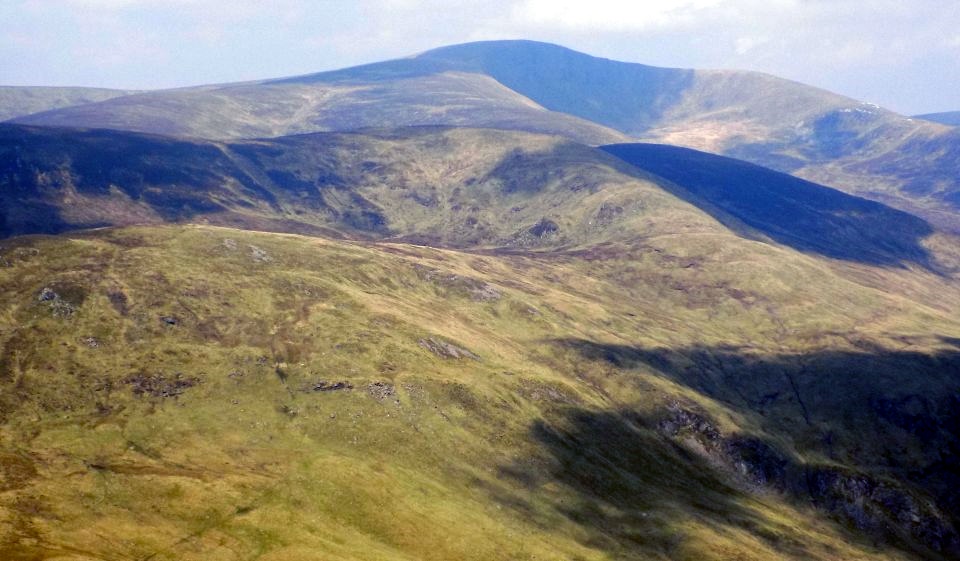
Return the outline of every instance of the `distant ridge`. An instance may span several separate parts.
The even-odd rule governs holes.
[[[582,143],[596,145],[640,141],[682,146],[743,159],[920,215],[940,227],[960,232],[960,162],[955,128],[905,116],[817,88],[758,72],[661,68],[594,57],[555,45],[531,41],[488,41],[437,48],[411,57],[339,70],[272,80],[150,92],[16,118],[17,123],[47,126],[103,128],[212,139],[272,137],[313,132],[424,125],[496,128],[561,135]]]
[[[926,120],[950,126],[960,126],[960,111],[953,111],[951,112],[946,112],[923,114],[914,116],[914,118]]]
[[[40,112],[102,101],[134,93],[133,91],[97,88],[64,87],[0,86],[0,121],[3,121]]]

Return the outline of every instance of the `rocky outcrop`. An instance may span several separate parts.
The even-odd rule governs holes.
[[[353,385],[346,381],[333,382],[324,380],[320,380],[313,383],[303,386],[300,391],[305,392],[328,392],[353,389]]]
[[[727,472],[742,486],[753,492],[779,492],[813,505],[865,533],[892,541],[913,543],[950,556],[960,556],[960,537],[950,520],[932,500],[906,485],[848,467],[806,463],[756,437],[744,435],[726,435],[704,413],[676,402],[669,405],[666,413],[657,424],[658,431],[687,449],[705,457],[710,463]]]
[[[447,294],[463,295],[477,302],[490,302],[499,300],[502,296],[501,291],[495,286],[489,283],[475,278],[446,272],[416,264],[414,268],[420,278],[434,285],[440,290]]]
[[[918,542],[938,552],[960,555],[960,538],[951,524],[930,500],[925,499],[896,483],[844,468],[819,466],[803,466],[804,483],[797,491],[805,492],[816,506],[843,517],[858,529],[873,534],[890,534]]]
[[[165,398],[176,397],[182,394],[188,389],[197,385],[201,382],[199,378],[178,373],[169,376],[164,373],[149,374],[144,372],[140,372],[126,377],[122,381],[129,386],[133,394],[138,397],[147,396],[158,398]]]
[[[480,361],[480,357],[468,350],[434,337],[433,337],[418,340],[418,345],[429,351],[440,358],[457,359],[457,360],[467,358]]]

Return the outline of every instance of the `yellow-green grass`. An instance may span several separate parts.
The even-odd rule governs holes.
[[[959,337],[957,287],[928,273],[835,263],[727,234],[656,237],[604,251],[537,253],[445,250],[397,243],[359,243],[197,226],[131,228],[8,240],[0,253],[9,266],[0,269],[0,413],[0,559],[208,560],[392,559],[909,559],[912,555],[884,540],[859,535],[847,523],[775,491],[748,489],[721,466],[660,433],[655,422],[677,401],[708,416],[725,433],[761,436],[802,461],[854,463],[853,436],[837,435],[838,457],[830,460],[810,441],[827,419],[805,428],[789,403],[765,416],[650,363],[597,360],[570,341],[697,356],[696,348],[720,357],[729,347],[748,357],[802,357],[824,352],[897,352],[907,348],[928,354],[949,352],[948,337]],[[178,395],[135,395],[138,377],[190,380]],[[431,339],[478,355],[457,359],[429,351]],[[319,381],[350,384],[353,389],[313,391]],[[916,295],[904,298],[897,288],[910,282]],[[58,294],[54,300],[40,300],[44,287]]]

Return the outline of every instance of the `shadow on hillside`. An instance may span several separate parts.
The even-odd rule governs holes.
[[[724,433],[709,413],[690,400],[674,401],[649,417],[628,410],[596,411],[577,408],[553,412],[530,427],[532,437],[543,446],[543,453],[503,467],[502,475],[532,490],[556,483],[576,497],[572,504],[556,501],[555,510],[587,530],[584,545],[607,550],[619,558],[629,558],[638,544],[668,557],[682,547],[690,523],[708,526],[722,535],[736,529],[749,532],[777,551],[803,556],[806,548],[793,531],[770,521],[751,508],[750,489],[779,493],[803,508],[816,507],[835,521],[841,536],[857,530],[865,546],[900,547],[932,559],[960,554],[960,539],[956,531],[960,501],[960,349],[931,354],[870,349],[863,352],[823,352],[804,355],[756,355],[736,347],[697,347],[675,350],[598,343],[578,338],[552,341],[588,377],[607,380],[612,376],[663,376],[726,405],[756,426],[758,433]]]
[[[949,349],[930,354],[883,349],[864,345],[864,351],[826,351],[804,354],[757,354],[735,347],[646,348],[573,339],[553,341],[562,350],[587,361],[603,371],[621,372],[633,375],[661,375],[721,403],[756,423],[765,434],[792,442],[802,454],[823,458],[879,478],[892,477],[924,489],[955,524],[960,520],[960,350]],[[956,344],[951,338],[940,338],[945,342]]]
[[[748,507],[750,499],[723,479],[705,458],[694,454],[649,430],[650,421],[627,411],[598,412],[581,409],[572,409],[549,421],[537,421],[531,428],[532,437],[543,447],[543,454],[503,467],[500,476],[531,489],[563,489],[565,497],[552,503],[556,512],[586,531],[578,537],[585,546],[606,551],[615,559],[675,558],[681,555],[696,529],[691,526],[705,526],[718,535],[729,534],[730,529],[740,529],[757,535],[773,548],[804,556],[806,545],[790,539],[790,528],[763,520],[762,515]]]
[[[272,203],[269,192],[260,189],[214,146],[195,142],[142,134],[107,130],[81,130],[3,125],[0,130],[0,183],[6,185],[0,192],[0,236],[8,236],[41,233],[54,234],[70,230],[148,222],[143,212],[147,209],[159,220],[168,222],[187,221],[199,216],[225,212],[226,208],[217,198],[229,199],[225,186],[228,176],[236,178],[239,190]],[[91,198],[81,202],[69,202],[74,193]],[[64,212],[71,205],[82,207],[80,212]]]
[[[910,214],[827,187],[742,161],[674,146],[647,144],[620,144],[606,146],[601,149],[636,167],[680,185],[674,194],[699,207],[744,237],[755,237],[757,232],[777,242],[802,251],[817,253],[831,258],[882,266],[903,266],[909,262],[934,270],[930,254],[920,242],[935,231],[927,222]],[[738,220],[742,225],[729,220],[729,215]]]

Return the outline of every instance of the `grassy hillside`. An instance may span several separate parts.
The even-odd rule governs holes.
[[[650,142],[678,145],[739,158],[826,184],[918,214],[939,225],[958,231],[956,135],[949,127],[920,119],[911,119],[877,107],[802,84],[755,72],[659,68],[598,58],[550,44],[527,41],[488,41],[434,49],[413,57],[323,73],[266,81],[152,92],[18,118],[20,123],[53,126],[108,128],[203,138],[249,138],[331,130],[418,125],[443,125],[502,128],[563,135],[586,144],[624,143],[631,137]],[[925,166],[910,165],[920,156]]]
[[[19,123],[52,126],[104,128],[199,138],[229,139],[277,136],[320,131],[423,125],[444,125],[507,128],[562,135],[591,145],[625,141],[626,136],[609,128],[566,114],[549,111],[527,98],[482,75],[450,71],[388,81],[352,81],[348,83],[250,83],[149,92],[97,104],[52,111],[17,119]]]
[[[102,101],[134,93],[130,91],[95,88],[67,87],[38,87],[0,86],[0,121],[3,121],[40,112]]]
[[[957,394],[960,390],[960,261],[955,240],[891,209],[738,162],[675,148],[627,146],[636,168],[606,152],[551,136],[492,130],[424,128],[306,135],[225,144],[128,133],[7,126],[0,127],[0,181],[5,233],[67,232],[59,236],[13,237],[0,242],[0,559],[17,559],[948,559],[960,556]],[[791,220],[757,221],[772,208]],[[140,225],[69,233],[78,227]]]
[[[794,174],[924,216],[942,226],[960,230],[956,200],[958,161],[954,154],[960,142],[955,132],[928,121],[907,118],[869,103],[861,102],[810,86],[755,72],[723,70],[691,70],[658,68],[597,58],[553,45],[526,41],[491,41],[441,48],[419,55],[415,60],[434,65],[484,73],[549,109],[583,117],[646,141],[683,146],[730,156]],[[330,80],[336,73],[316,75],[317,80]]]
[[[0,557],[7,559],[880,559],[949,559],[956,547],[956,411],[960,294],[955,286],[931,274],[828,262],[723,232],[671,233],[582,252],[464,252],[392,243],[358,243],[190,226],[129,228],[55,237],[16,238],[2,243],[0,277],[0,404]]]
[[[536,249],[592,247],[604,243],[659,235],[666,229],[693,232],[715,231],[718,220],[747,238],[772,241],[833,258],[892,265],[915,265],[947,271],[956,265],[947,244],[930,245],[934,232],[924,221],[879,205],[737,161],[689,152],[689,156],[631,161],[636,168],[604,152],[556,137],[492,130],[433,128],[412,128],[353,134],[316,134],[226,144],[105,131],[83,131],[0,126],[0,203],[0,234],[53,233],[80,228],[178,221],[191,221],[277,231],[410,241],[437,246]],[[678,167],[698,170],[699,175],[676,176],[663,167],[673,161]]]
[[[860,158],[848,158],[817,168],[805,168],[801,173],[815,181],[828,182],[832,185],[847,186],[859,181],[858,177],[872,177],[876,180],[871,186],[857,187],[863,195],[921,215],[941,226],[957,231],[956,214],[960,209],[960,195],[956,187],[957,167],[960,163],[960,131],[954,128],[945,128],[935,134],[918,133],[908,138],[894,149]]]

